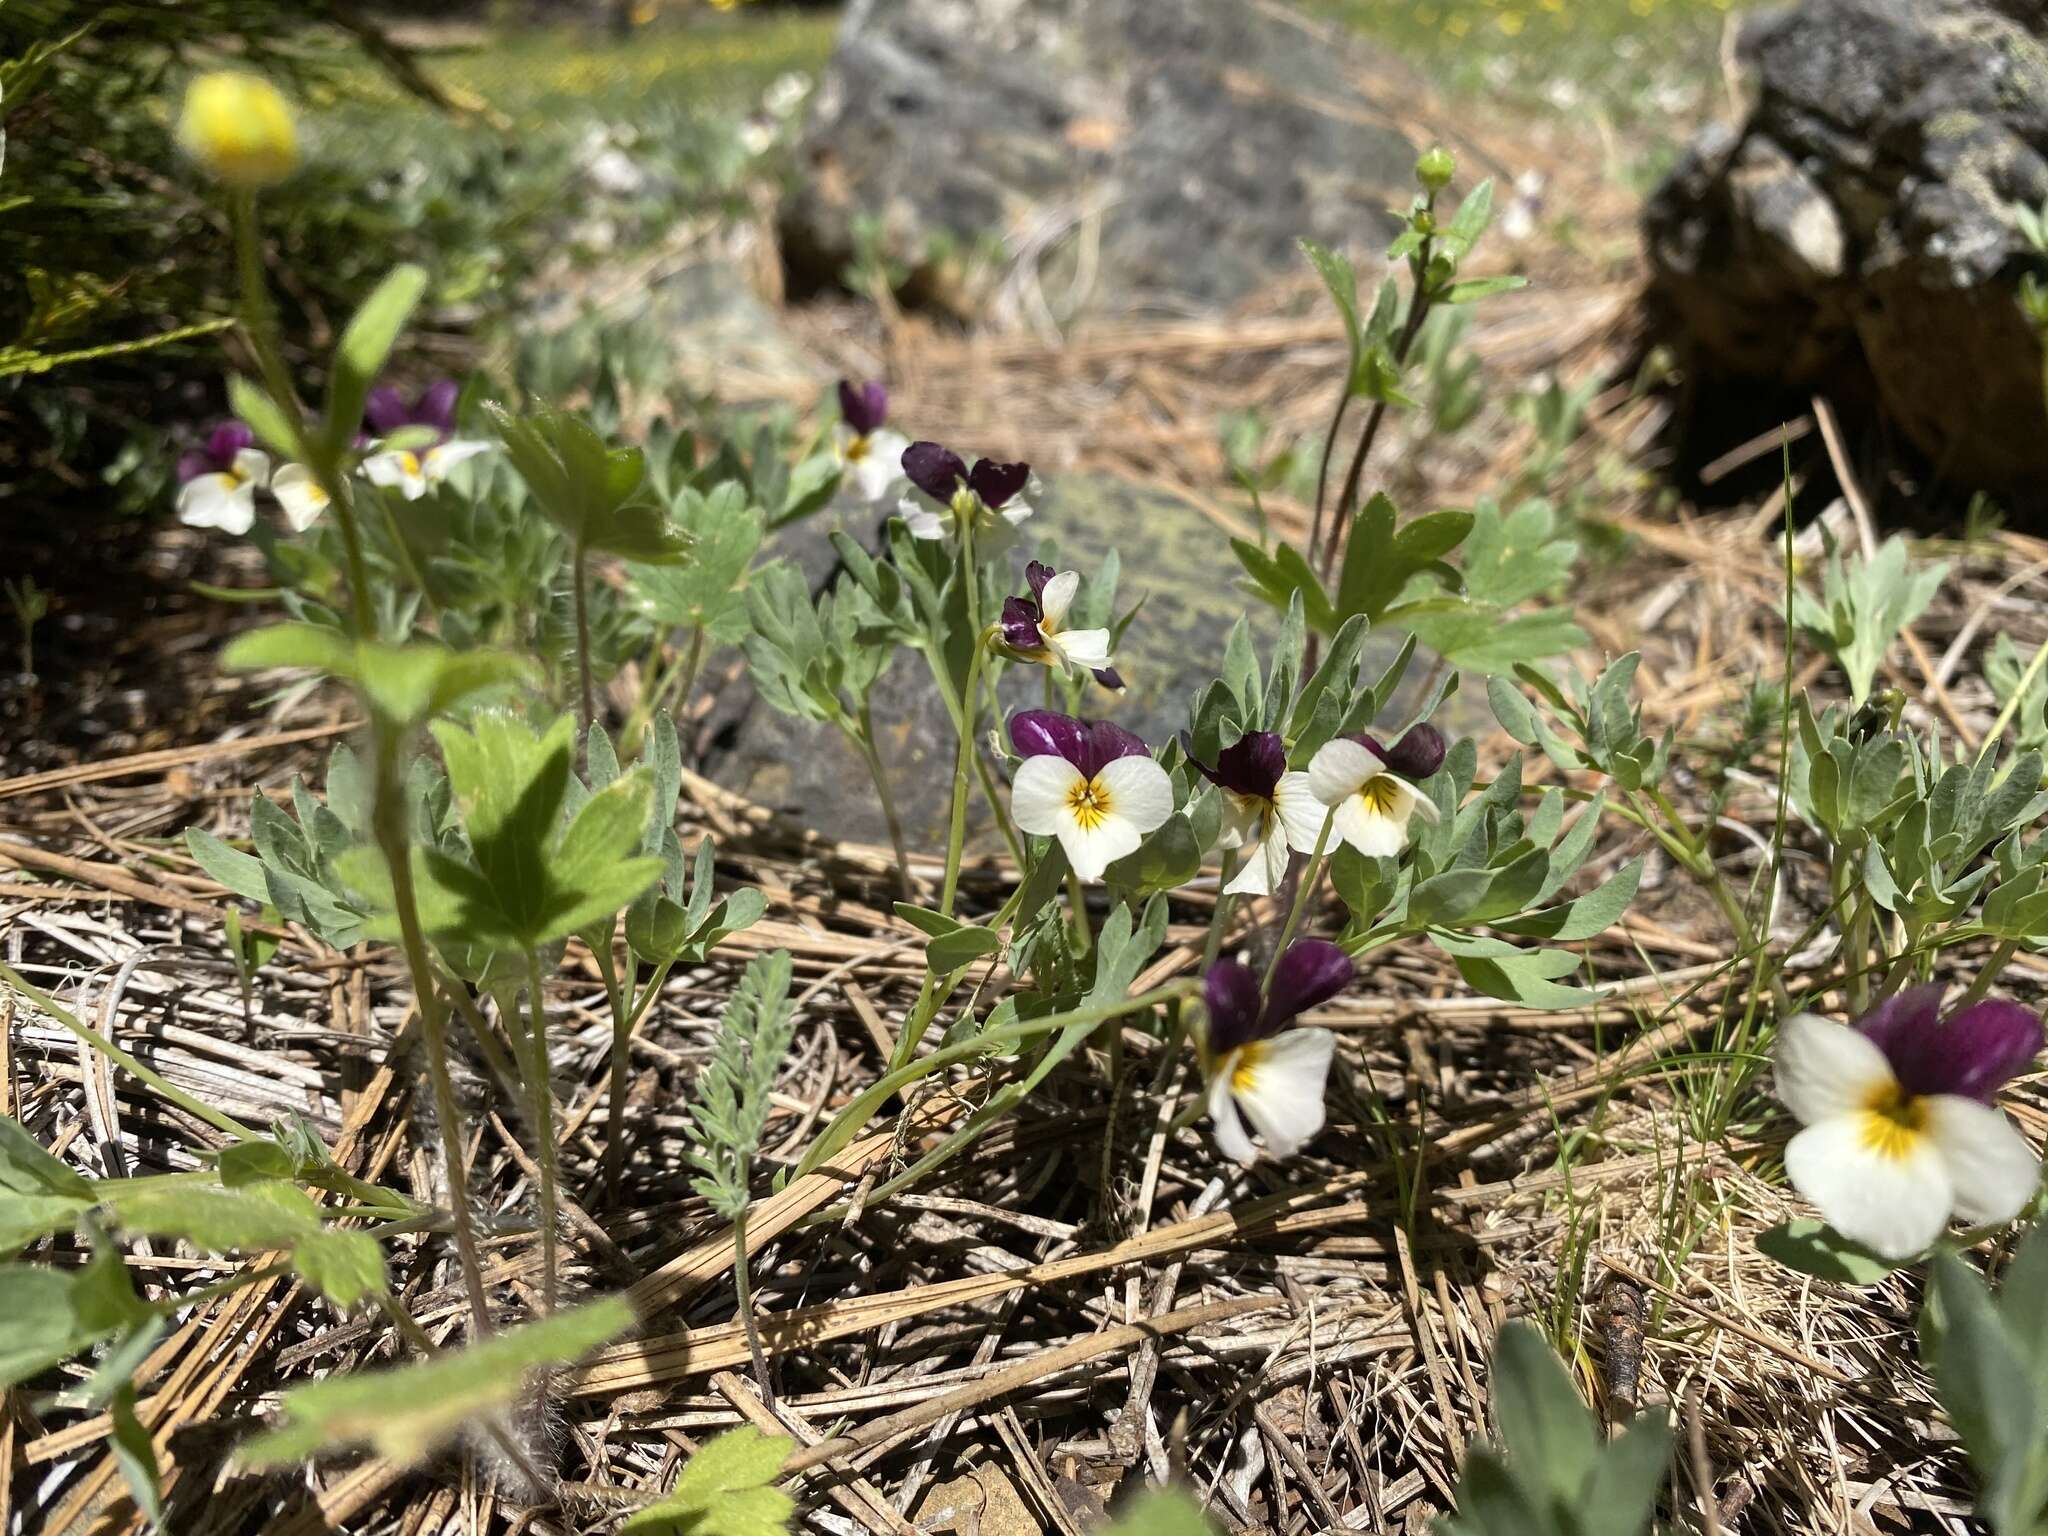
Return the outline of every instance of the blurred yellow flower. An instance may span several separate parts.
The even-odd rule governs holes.
[[[209,174],[233,186],[252,189],[273,185],[290,175],[300,161],[294,114],[283,95],[264,78],[238,71],[214,71],[197,77],[187,90],[177,128],[177,141]]]

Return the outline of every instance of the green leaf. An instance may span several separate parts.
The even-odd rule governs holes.
[[[281,1400],[286,1424],[243,1445],[234,1460],[244,1468],[263,1468],[301,1462],[320,1452],[367,1445],[388,1459],[405,1464],[417,1462],[470,1421],[517,1399],[526,1373],[541,1366],[571,1363],[626,1331],[635,1320],[631,1305],[616,1296],[560,1312],[458,1350],[405,1366],[341,1375],[287,1391]]]
[[[1341,313],[1346,333],[1351,363],[1348,373],[1354,375],[1365,346],[1358,305],[1356,272],[1349,259],[1312,241],[1302,240],[1299,244]]]
[[[247,632],[231,640],[222,652],[221,663],[225,670],[240,671],[288,667],[309,669],[352,681],[356,672],[354,648],[346,637],[334,629],[303,623],[285,623]]]
[[[2002,1536],[2035,1532],[2048,1497],[2048,1404],[2033,1373],[2014,1367],[2033,1344],[2015,1337],[1994,1306],[1981,1280],[1952,1252],[1936,1255],[1931,1272],[1930,1305],[1939,1312],[1940,1327],[1926,1331],[1931,1341],[1931,1366],[1940,1399],[1984,1485],[1979,1511]]]
[[[1601,1444],[1590,1413],[1548,1343],[1528,1324],[1511,1321],[1501,1328],[1496,1348],[1492,1385],[1494,1409],[1503,1442],[1520,1480],[1540,1480],[1553,1499],[1569,1505],[1576,1501],[1599,1456]]]
[[[1757,1235],[1756,1246],[1759,1252],[1794,1271],[1837,1283],[1862,1286],[1877,1284],[1900,1267],[1854,1241],[1844,1238],[1820,1220],[1800,1219],[1779,1224]]]
[[[1573,1505],[1584,1521],[1583,1536],[1638,1536],[1652,1519],[1670,1458],[1670,1428],[1661,1418],[1638,1418],[1624,1433],[1605,1448],[1594,1471]]]
[[[199,828],[188,828],[184,835],[188,851],[206,874],[234,894],[259,905],[271,900],[263,865],[257,857],[233,849],[212,833]]]
[[[635,1513],[620,1526],[621,1536],[784,1536],[796,1507],[792,1497],[773,1485],[794,1447],[790,1438],[768,1436],[752,1426],[739,1426],[705,1443],[682,1468],[667,1498]]]
[[[248,379],[235,375],[228,378],[227,391],[231,413],[252,430],[258,439],[275,453],[292,460],[305,458],[304,448],[287,417],[266,392]]]
[[[1144,1489],[1128,1502],[1114,1521],[1102,1531],[1101,1536],[1213,1536],[1217,1528],[1204,1512],[1200,1503],[1188,1490],[1177,1487]]]
[[[1605,931],[1621,918],[1636,894],[1643,871],[1643,860],[1639,855],[1583,896],[1540,911],[1514,917],[1493,919],[1490,925],[1523,936],[1559,942],[1579,942]]]
[[[1403,605],[1386,613],[1385,622],[1407,628],[1422,642],[1458,667],[1491,675],[1508,672],[1518,663],[1532,658],[1565,654],[1588,643],[1586,634],[1564,609],[1547,609],[1505,616],[1498,609],[1457,599]]]
[[[44,1265],[0,1264],[0,1387],[14,1386],[153,1315],[137,1295],[119,1253],[103,1242],[98,1242],[85,1267],[61,1271]]]
[[[1001,936],[992,929],[973,926],[961,926],[950,933],[934,938],[926,948],[927,966],[935,976],[946,976],[1002,948]]]
[[[1500,293],[1527,287],[1528,278],[1517,275],[1499,275],[1454,282],[1437,297],[1437,302],[1454,305],[1472,303]]]
[[[114,1453],[132,1500],[152,1529],[161,1529],[164,1514],[160,1471],[152,1438],[135,1414],[135,1388],[125,1381],[112,1397],[109,1408]]]
[[[419,266],[403,265],[393,270],[358,308],[340,338],[329,380],[324,435],[330,452],[341,452],[360,430],[366,398],[427,286],[427,273]]]
[[[387,1282],[382,1252],[369,1234],[324,1228],[319,1208],[297,1186],[281,1180],[259,1180],[229,1188],[160,1187],[125,1190],[110,1186],[107,1191],[115,1223],[128,1233],[178,1238],[205,1250],[221,1253],[256,1253],[289,1249],[295,1271],[338,1306],[346,1308],[384,1290]]]

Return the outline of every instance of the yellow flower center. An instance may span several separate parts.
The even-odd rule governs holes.
[[[1231,1088],[1234,1095],[1248,1094],[1255,1086],[1258,1067],[1268,1052],[1269,1046],[1267,1041],[1254,1041],[1239,1049],[1231,1071]]]
[[[1901,1161],[1914,1153],[1926,1131],[1928,1117],[1925,1102],[1908,1094],[1897,1084],[1888,1082],[1872,1090],[1860,1114],[1861,1139],[1867,1150],[1889,1161]]]
[[[1381,775],[1370,780],[1359,789],[1358,796],[1369,812],[1384,817],[1392,817],[1395,813],[1402,795],[1402,787],[1389,776]]]
[[[850,464],[861,462],[867,457],[871,449],[871,443],[866,436],[853,436],[846,443],[844,449],[845,461]]]
[[[414,452],[402,450],[397,453],[398,462],[403,473],[408,477],[419,476],[422,472],[421,460]]]
[[[1067,797],[1067,808],[1076,826],[1083,831],[1091,832],[1100,826],[1113,812],[1111,797],[1106,785],[1099,778],[1076,783],[1069,791]]]

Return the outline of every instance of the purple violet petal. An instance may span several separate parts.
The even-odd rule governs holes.
[[[204,451],[214,469],[224,471],[231,469],[237,453],[255,446],[255,435],[249,427],[236,419],[218,424],[209,435]]]
[[[1292,943],[1276,965],[1260,1029],[1261,1036],[1275,1035],[1301,1013],[1328,1001],[1349,985],[1357,973],[1353,961],[1336,945],[1322,940],[1306,939]]]
[[[902,453],[901,466],[907,478],[922,491],[941,503],[949,503],[967,472],[964,463],[958,455],[934,442],[921,441],[912,444]]]
[[[1428,723],[1420,723],[1410,729],[1393,747],[1382,754],[1384,760],[1394,773],[1411,782],[1419,782],[1437,772],[1441,767],[1447,752],[1447,742],[1442,732]]]
[[[1099,685],[1115,693],[1125,692],[1126,685],[1119,672],[1113,667],[1093,669],[1092,676]]]
[[[1021,462],[1004,463],[983,459],[978,461],[967,477],[970,486],[990,510],[999,509],[1023,489],[1029,478],[1029,465]]]
[[[1084,723],[1071,717],[1045,710],[1025,710],[1011,717],[1009,724],[1010,741],[1021,756],[1057,755],[1084,772],[1093,772],[1083,767],[1088,751],[1089,729]]]
[[[380,437],[387,436],[410,424],[411,410],[401,393],[393,386],[381,385],[372,389],[365,400],[364,417],[374,435]]]
[[[1034,599],[1042,603],[1045,585],[1057,574],[1054,568],[1042,562],[1033,560],[1026,564],[1025,577]]]
[[[1891,1064],[1895,1075],[1904,1081],[1905,1075],[1900,1063],[1914,1053],[1916,1042],[1936,1029],[1946,987],[1940,983],[1926,983],[1905,988],[1879,1004],[1856,1022],[1856,1027],[1880,1047]]]
[[[1213,783],[1233,793],[1271,801],[1280,777],[1286,772],[1286,756],[1283,741],[1278,733],[1261,731],[1248,733],[1232,746],[1220,751],[1214,772],[1205,768],[1201,770]]]
[[[2040,1016],[2020,1004],[1989,999],[1964,1009],[1945,1023],[1896,1034],[1885,1051],[1902,1086],[1914,1096],[1946,1094],[1962,1096],[1989,1104],[2004,1083],[2027,1068],[2042,1048],[2043,1026]]]
[[[460,395],[460,387],[453,379],[441,378],[427,386],[422,392],[412,412],[415,423],[433,428],[445,439],[453,434],[455,427],[455,413]]]
[[[1041,647],[1040,614],[1037,604],[1027,598],[1012,596],[1005,601],[999,623],[999,627],[1004,644],[1019,652],[1035,651]]]
[[[1219,1057],[1252,1041],[1258,1035],[1259,1005],[1259,980],[1250,968],[1234,960],[1222,960],[1211,966],[1205,976],[1203,986],[1208,1015],[1206,1040],[1210,1055]]]
[[[204,474],[215,471],[212,461],[203,450],[193,450],[182,454],[177,461],[176,473],[180,484],[186,483]]]
[[[876,380],[856,384],[849,380],[841,380],[838,385],[838,395],[843,421],[857,436],[866,437],[884,425],[887,416],[888,396],[885,386]]]
[[[1083,759],[1075,764],[1088,778],[1093,779],[1109,762],[1126,757],[1150,757],[1150,749],[1140,737],[1113,722],[1100,721],[1087,724],[1088,736]]]

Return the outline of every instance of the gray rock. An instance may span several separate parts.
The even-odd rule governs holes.
[[[1745,125],[1704,129],[1644,211],[1655,295],[1690,366],[1706,385],[1740,380],[1873,396],[1888,419],[1946,478],[2036,500],[2048,461],[2040,344],[2017,304],[2018,278],[2032,263],[2009,206],[2041,204],[2048,181],[2048,5],[2007,0],[1808,0],[1755,18],[1745,26],[1740,50],[1758,80],[1758,99]]]
[[[783,250],[797,288],[831,284],[869,240],[899,269],[906,293],[967,314],[981,312],[991,293],[976,281],[975,247],[993,237],[1036,278],[1049,309],[1066,314],[1156,304],[1178,309],[1222,306],[1278,274],[1299,269],[1298,238],[1339,246],[1384,244],[1412,189],[1413,148],[1357,84],[1367,73],[1360,60],[1274,7],[1217,0],[853,0],[800,152],[801,178],[782,209]]]

